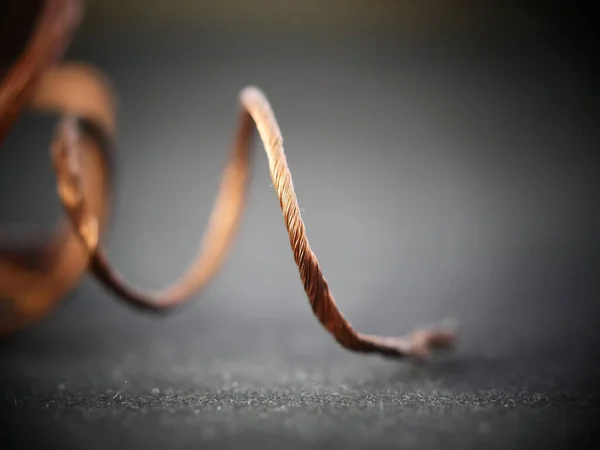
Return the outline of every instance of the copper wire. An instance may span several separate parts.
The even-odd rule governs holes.
[[[19,115],[25,108],[46,114],[71,114],[77,116],[80,128],[86,131],[79,143],[81,169],[88,208],[98,218],[100,233],[104,232],[110,208],[112,173],[109,138],[115,134],[115,108],[113,95],[106,77],[89,65],[74,62],[57,65],[82,17],[83,2],[79,0],[43,0],[40,5],[30,37],[20,55],[0,81],[0,143],[2,142]],[[14,235],[3,226],[0,232],[0,335],[10,334],[36,322],[49,313],[75,287],[88,268],[89,256],[69,222],[65,220],[51,236],[23,243],[15,241]],[[53,148],[63,144],[65,136],[58,133],[52,143]],[[31,8],[31,2],[16,2],[9,8]],[[3,44],[9,47],[14,45],[9,35]]]
[[[313,312],[320,322],[342,347],[355,352],[378,353],[386,356],[424,358],[434,349],[450,347],[456,340],[454,329],[444,327],[419,330],[405,337],[384,337],[359,333],[342,314],[335,301],[315,255],[310,246],[284,151],[282,134],[269,102],[264,94],[256,87],[246,87],[240,94],[241,112],[231,155],[224,171],[220,187],[207,229],[195,258],[179,279],[161,291],[151,292],[132,285],[111,265],[102,244],[103,219],[98,212],[98,202],[94,205],[90,198],[89,189],[85,189],[90,170],[106,178],[106,165],[87,166],[87,174],[81,159],[82,133],[81,112],[68,108],[60,108],[65,116],[58,129],[56,142],[52,149],[52,158],[58,181],[58,194],[76,233],[89,255],[89,266],[96,278],[119,298],[141,309],[151,311],[169,311],[186,302],[212,279],[221,267],[237,231],[245,204],[249,177],[251,144],[254,126],[258,131],[268,158],[271,179],[279,200],[293,255],[305,291]],[[97,128],[110,137],[114,130],[99,122]],[[112,117],[110,102],[104,102],[105,117]],[[100,189],[94,192],[97,201],[99,192],[108,193]],[[85,119],[94,122],[94,118],[86,114]]]

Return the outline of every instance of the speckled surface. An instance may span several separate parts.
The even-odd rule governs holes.
[[[485,356],[473,347],[441,356],[425,366],[345,354],[328,345],[326,335],[317,336],[327,350],[318,349],[313,356],[298,358],[282,328],[276,325],[267,334],[273,341],[243,328],[238,331],[251,343],[249,354],[219,352],[219,342],[212,342],[209,351],[193,351],[192,345],[177,346],[178,339],[171,335],[168,345],[131,343],[121,346],[114,342],[103,349],[81,346],[48,336],[53,346],[37,354],[29,338],[22,339],[2,357],[0,410],[4,440],[13,448],[199,448],[245,448],[257,446],[271,448],[326,448],[336,444],[349,448],[482,448],[567,448],[576,443],[595,442],[594,425],[600,408],[595,387],[596,375],[586,352],[547,356],[497,354]],[[277,338],[285,344],[273,345]]]

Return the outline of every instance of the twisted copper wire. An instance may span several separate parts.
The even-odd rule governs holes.
[[[126,281],[110,264],[97,233],[96,218],[88,213],[85,198],[80,189],[82,181],[78,165],[78,153],[72,119],[67,118],[63,125],[72,138],[53,155],[59,181],[59,193],[66,210],[86,247],[92,256],[92,269],[95,275],[116,294],[139,307],[152,310],[159,310],[179,305],[204,286],[219,268],[231,243],[239,223],[247,188],[251,131],[251,119],[255,123],[267,154],[272,181],[278,196],[295,261],[298,267],[301,279],[313,311],[322,324],[344,348],[358,352],[375,352],[390,356],[426,356],[431,349],[449,346],[455,340],[453,331],[446,329],[422,330],[406,338],[388,338],[362,334],[356,331],[339,310],[308,240],[283,147],[283,138],[269,102],[260,90],[254,87],[247,87],[239,94],[243,108],[232,156],[226,168],[215,207],[211,216],[210,223],[197,257],[180,279],[161,292],[148,292],[129,285]]]
[[[111,265],[102,246],[101,221],[90,203],[85,188],[85,175],[81,161],[81,129],[77,125],[77,114],[67,113],[58,131],[59,143],[53,147],[52,157],[58,180],[58,194],[76,232],[91,258],[90,267],[95,276],[119,298],[144,310],[165,311],[182,304],[203,287],[217,273],[230,247],[239,224],[245,201],[249,176],[250,148],[254,121],[268,157],[270,172],[274,187],[278,196],[294,257],[306,293],[315,315],[341,346],[351,351],[376,353],[396,357],[425,357],[434,349],[447,347],[454,343],[456,336],[453,330],[446,328],[419,330],[406,337],[385,337],[362,334],[355,330],[338,309],[316,257],[309,244],[283,147],[283,138],[269,102],[261,91],[254,87],[247,87],[240,94],[242,109],[231,156],[224,171],[218,196],[197,256],[180,278],[162,291],[148,292],[129,284]]]

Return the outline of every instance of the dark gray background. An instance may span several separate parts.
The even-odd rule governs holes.
[[[176,277],[192,257],[208,217],[237,118],[237,93],[247,84],[257,85],[267,93],[278,119],[309,237],[340,307],[361,332],[396,335],[445,318],[457,319],[461,328],[460,347],[424,367],[348,353],[338,347],[313,318],[296,272],[264,153],[257,140],[253,179],[242,227],[226,265],[208,289],[184,309],[166,318],[140,314],[118,302],[89,278],[51,316],[0,346],[0,434],[10,446],[73,448],[248,448],[257,445],[290,448],[326,447],[485,448],[564,448],[590,438],[596,414],[599,214],[597,192],[597,74],[584,13],[529,9],[506,3],[502,9],[459,1],[442,11],[439,1],[411,15],[393,2],[354,2],[338,15],[314,2],[248,17],[225,1],[223,10],[177,1],[148,9],[119,8],[119,2],[93,3],[86,23],[68,55],[98,65],[111,77],[119,96],[118,179],[116,208],[107,246],[113,261],[133,282],[158,289]],[[0,217],[3,223],[27,222],[49,230],[60,214],[47,153],[54,120],[24,115],[1,148]]]

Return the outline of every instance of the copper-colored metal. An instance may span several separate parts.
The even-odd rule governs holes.
[[[76,28],[79,24],[83,13],[83,0],[45,0],[40,6],[39,14],[31,36],[21,56],[4,78],[0,86],[0,142],[4,139],[8,131],[28,101],[40,78],[46,70],[55,65],[61,58]],[[28,2],[24,1],[23,6]]]
[[[83,64],[70,63],[56,66],[80,18],[82,2],[78,0],[47,0],[38,4],[37,24],[19,59],[12,66],[0,84],[0,143],[23,108],[27,108],[44,113],[68,113],[77,115],[76,128],[81,131],[77,136],[81,162],[83,188],[91,210],[98,218],[100,234],[104,231],[109,208],[110,182],[109,137],[115,130],[115,115],[111,90],[105,78],[95,69]],[[2,232],[0,243],[0,334],[8,334],[33,323],[51,311],[76,285],[87,269],[89,256],[69,223],[65,221],[48,240],[18,244]],[[65,145],[64,129],[60,127],[52,145],[55,149]],[[32,7],[25,2],[14,2],[14,7]]]
[[[231,156],[225,169],[220,188],[207,231],[202,240],[197,256],[182,276],[174,283],[160,292],[147,292],[131,285],[112,267],[102,246],[102,225],[105,219],[98,211],[108,190],[99,188],[92,192],[85,187],[89,177],[106,175],[106,167],[86,165],[82,157],[82,140],[77,125],[78,111],[67,110],[59,129],[57,141],[53,147],[52,157],[58,180],[58,194],[76,233],[91,258],[90,268],[97,278],[119,298],[141,309],[151,311],[169,311],[182,304],[206,285],[220,268],[238,228],[245,202],[249,175],[250,150],[254,124],[258,130],[268,157],[271,177],[279,200],[293,253],[305,291],[315,315],[341,346],[351,351],[377,353],[387,356],[424,358],[434,349],[449,347],[455,342],[456,335],[453,329],[439,328],[417,331],[408,336],[390,338],[358,333],[340,311],[331,293],[318,261],[309,244],[283,147],[283,138],[268,100],[258,88],[248,86],[240,93],[241,113]],[[40,92],[51,93],[49,88]]]
[[[197,256],[181,278],[161,292],[147,292],[132,286],[112,267],[101,245],[101,239],[97,232],[96,219],[88,207],[85,195],[80,188],[83,181],[78,160],[79,150],[75,141],[70,141],[53,154],[59,181],[59,194],[73,225],[92,256],[92,269],[95,275],[119,297],[143,309],[157,311],[172,308],[183,303],[204,286],[219,269],[238,227],[246,196],[249,167],[249,155],[252,132],[252,120],[256,125],[268,157],[272,181],[278,196],[295,261],[299,269],[301,279],[313,311],[322,324],[344,348],[358,352],[371,352],[397,357],[426,357],[432,349],[446,347],[454,342],[455,335],[453,330],[443,328],[418,331],[407,337],[391,338],[362,334],[356,331],[342,314],[337,306],[315,255],[310,247],[294,189],[291,175],[284,152],[282,135],[270,105],[261,91],[254,87],[246,87],[239,96],[243,107],[232,154],[223,176],[221,186],[208,228]],[[69,120],[63,125],[68,129],[73,122]]]

